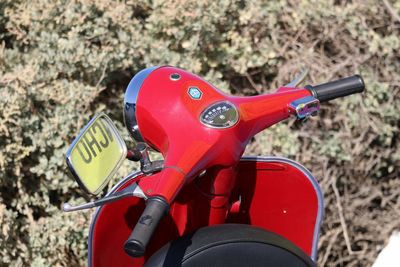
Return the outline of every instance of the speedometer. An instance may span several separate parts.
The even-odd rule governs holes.
[[[202,123],[209,127],[222,129],[231,127],[236,124],[239,118],[238,112],[235,106],[231,103],[227,101],[218,102],[213,104],[205,109],[201,114],[200,119]]]

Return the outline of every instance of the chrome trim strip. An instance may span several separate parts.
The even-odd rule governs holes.
[[[124,117],[125,125],[132,136],[137,142],[145,142],[140,132],[137,121],[136,112],[136,105],[139,92],[142,85],[145,80],[155,69],[160,68],[157,66],[153,66],[155,67],[150,67],[142,70],[135,75],[131,80],[126,90],[124,100],[124,113],[123,111]]]
[[[280,162],[287,163],[301,170],[306,176],[312,184],[317,194],[318,204],[318,209],[317,216],[314,229],[313,242],[312,252],[311,258],[315,263],[317,259],[318,240],[321,226],[324,215],[324,201],[323,194],[318,182],[308,169],[307,170],[304,166],[297,162],[287,158],[271,156],[267,157],[259,156],[246,156],[241,159],[241,161],[250,161],[254,160],[266,162]]]
[[[93,238],[94,226],[96,223],[99,214],[102,208],[102,206],[101,206],[96,209],[96,210],[92,217],[92,218],[89,230],[88,243],[88,267],[92,267],[92,246]],[[106,195],[107,196],[108,196],[113,193],[126,182],[127,182],[137,177],[143,173],[140,171],[136,171],[129,174],[120,181],[115,185],[112,188]]]

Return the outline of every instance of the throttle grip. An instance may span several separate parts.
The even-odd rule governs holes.
[[[163,198],[159,197],[152,197],[147,200],[145,209],[128,239],[124,245],[124,249],[127,254],[132,257],[140,257],[144,255],[147,246],[152,236],[160,221],[169,210],[169,205]]]
[[[315,98],[317,98],[320,102],[324,102],[349,95],[363,92],[365,89],[365,85],[363,80],[360,75],[356,75],[330,82],[314,86],[308,85],[304,87],[309,90]]]

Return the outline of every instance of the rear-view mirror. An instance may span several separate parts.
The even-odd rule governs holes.
[[[74,177],[78,183],[87,193],[94,194],[99,194],[121,165],[124,158],[126,157],[127,149],[124,141],[109,117],[102,113],[95,116],[82,130],[73,142],[69,148],[66,155],[68,165]]]

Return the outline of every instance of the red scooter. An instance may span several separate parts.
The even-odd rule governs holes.
[[[74,207],[66,203],[62,209],[69,211],[98,207],[93,217],[90,228],[88,265],[97,267],[104,266],[315,266],[318,238],[324,211],[323,196],[317,181],[307,169],[298,163],[286,158],[276,157],[242,157],[245,147],[255,134],[291,116],[301,120],[317,114],[322,102],[364,91],[364,82],[358,75],[319,85],[296,88],[303,76],[273,93],[249,97],[242,97],[226,95],[198,76],[174,67],[164,66],[147,68],[136,74],[130,82],[125,94],[124,115],[126,127],[137,143],[136,147],[129,150],[110,119],[104,114],[99,114],[89,122],[72,144],[67,153],[67,163],[72,173],[82,188],[87,192],[95,195],[101,192],[125,158],[141,162],[141,170],[130,174],[113,187],[106,196],[95,201]],[[164,161],[150,161],[149,149],[162,153]]]

